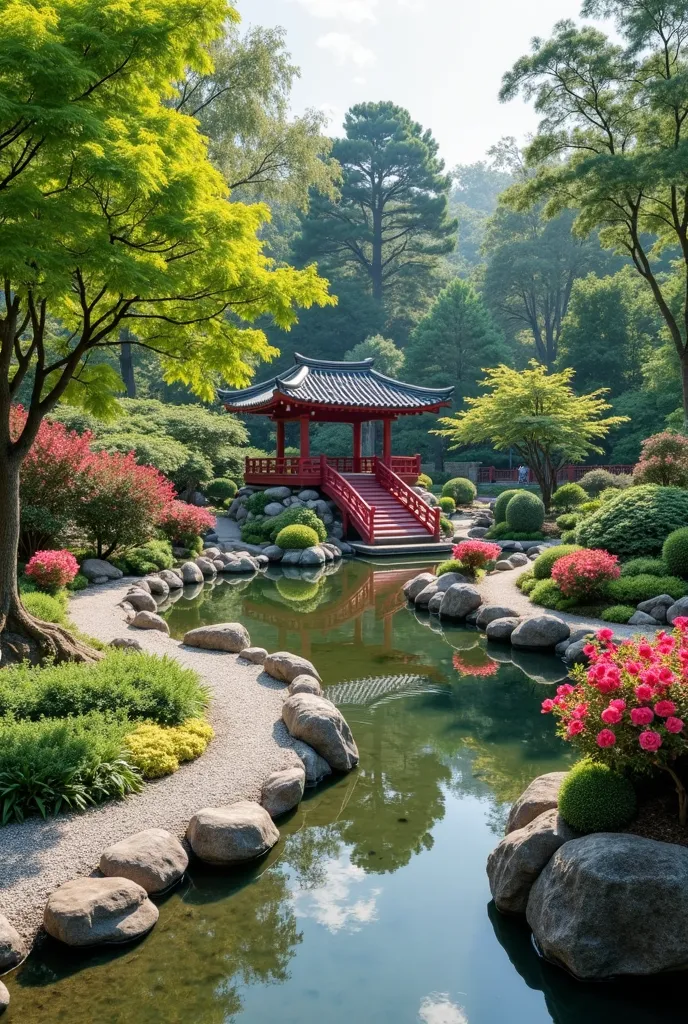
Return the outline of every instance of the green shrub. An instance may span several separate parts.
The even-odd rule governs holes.
[[[493,525],[483,539],[490,540],[494,539],[499,540],[504,539],[519,540],[546,540],[545,534],[540,531],[516,531],[505,522]]]
[[[618,496],[620,492],[618,488],[609,487],[600,492],[598,499],[601,505],[606,503],[612,500]]]
[[[525,573],[520,577],[518,578],[517,583],[524,577],[526,577],[521,584],[520,588],[523,593],[527,595],[531,594],[538,582],[536,578],[529,573]]]
[[[234,498],[237,491],[237,485],[232,479],[219,477],[213,480],[205,489],[206,497],[217,504],[223,503]]]
[[[515,584],[518,589],[524,592],[529,592],[524,590],[524,587],[528,585],[532,580],[534,586],[537,581],[534,575],[532,568],[529,568],[517,577],[515,581]]]
[[[622,564],[621,569],[621,577],[643,575],[662,576],[666,576],[670,575],[667,565],[663,560],[657,558],[643,557],[632,559]]]
[[[64,590],[53,595],[37,591],[30,593],[23,593],[21,602],[29,613],[42,621],[67,626],[68,622],[66,611],[67,605],[67,598]]]
[[[214,735],[214,731],[208,723],[200,719],[191,719],[175,727],[166,727],[147,722],[142,724],[125,738],[126,756],[146,779],[158,778],[177,771],[181,762],[192,760],[201,755]]]
[[[537,582],[535,586],[531,589],[529,594],[531,602],[549,609],[559,609],[565,599],[555,581],[551,579],[544,579]]]
[[[255,515],[262,515],[264,512],[267,505],[271,503],[273,499],[267,496],[264,491],[258,491],[250,495],[246,502],[245,506],[247,510]]]
[[[278,533],[287,526],[296,525],[307,526],[316,532],[319,542],[325,541],[327,534],[327,530],[323,522],[314,510],[306,508],[289,508],[274,517],[270,517],[261,524],[261,530],[265,535],[262,540],[269,540],[274,543]]]
[[[533,572],[536,579],[541,580],[550,578],[553,565],[558,559],[581,549],[578,545],[569,545],[563,544],[555,547],[551,547],[544,551],[537,557],[533,563]]]
[[[161,569],[170,569],[174,563],[171,541],[165,539],[149,540],[147,543],[128,550],[118,557],[110,560],[126,575],[143,576],[157,571]]]
[[[568,546],[573,545],[575,546],[576,535],[576,531],[577,530],[573,529],[563,531],[560,538],[563,544]]]
[[[241,532],[241,540],[245,543],[256,545],[259,545],[265,542],[267,538],[264,535],[258,528],[258,524],[252,522],[242,527]]]
[[[73,580],[67,585],[67,591],[76,592],[86,589],[89,584],[88,578],[81,573],[77,573]]]
[[[286,550],[293,549],[304,549],[318,545],[318,534],[311,528],[307,526],[295,524],[295,525],[284,527],[277,535],[276,540],[276,544],[280,547]]]
[[[503,491],[496,499],[494,507],[494,514],[495,524],[506,523],[506,510],[509,502],[515,495],[523,492],[516,489]]]
[[[579,524],[577,528],[577,541],[585,546],[602,548],[623,558],[631,558],[641,555],[651,555],[659,552],[669,534],[685,525],[688,520],[688,491],[678,488],[650,484],[630,488],[622,492],[613,501],[605,503],[599,510]]]
[[[673,576],[661,577],[640,574],[636,576],[624,577],[611,581],[607,585],[605,592],[608,597],[619,603],[626,604],[637,603],[663,594],[667,594],[675,599],[682,597],[688,592],[688,586],[685,581]]]
[[[579,485],[589,494],[593,497],[597,497],[601,492],[607,489],[612,488],[619,490],[627,488],[632,483],[632,477],[627,475],[616,475],[602,469],[594,469],[587,472],[579,481]]]
[[[441,534],[447,537],[453,537],[454,531],[454,524],[450,520],[443,516],[440,516],[440,530]]]
[[[433,484],[432,478],[428,474],[420,473],[416,481],[416,486],[424,487],[427,491],[431,488]]]
[[[476,496],[477,492],[475,485],[467,478],[458,477],[449,480],[443,485],[442,492],[442,497],[452,497],[457,505],[467,505],[472,503]]]
[[[36,721],[15,721],[9,716],[0,720],[0,821],[4,824],[13,819],[20,821],[29,815],[38,813],[45,817],[67,809],[78,810],[140,790],[142,785],[140,776],[122,755],[123,741],[130,727],[125,720],[102,714],[92,714],[61,720],[46,718]]]
[[[465,570],[461,562],[456,559],[450,559],[438,564],[435,569],[436,576],[438,577],[447,573],[460,573],[465,574]]]
[[[566,513],[558,516],[556,519],[556,525],[562,530],[569,531],[574,529],[580,519],[579,515],[575,513]]]
[[[619,604],[605,608],[601,616],[604,621],[618,623],[626,624],[636,611],[635,606]]]
[[[39,668],[23,664],[0,671],[0,717],[10,714],[19,719],[60,718],[96,712],[124,713],[130,720],[150,720],[167,725],[176,725],[191,717],[198,717],[208,704],[208,692],[194,671],[184,667],[175,659],[147,654],[130,654],[113,650],[101,661],[90,664],[65,663]]]
[[[456,511],[456,503],[453,497],[448,496],[444,496],[439,498],[439,506],[442,512],[446,515],[450,515]]]
[[[584,489],[578,484],[574,483],[567,483],[558,487],[554,493],[551,500],[552,505],[555,509],[560,511],[569,512],[576,507],[586,503],[589,499],[588,495]]]
[[[573,767],[566,775],[559,791],[558,809],[565,821],[574,829],[584,833],[614,831],[624,828],[636,814],[636,797],[634,789],[630,781],[604,764],[585,759]]]
[[[665,541],[662,550],[663,560],[666,564],[671,575],[688,578],[688,527],[683,527],[672,532]]]
[[[589,516],[600,509],[602,502],[598,499],[587,502],[579,506],[577,510],[581,517],[584,518]]]
[[[530,492],[525,491],[519,494],[514,495],[508,503],[506,511],[506,521],[511,529],[521,532],[533,532],[541,529],[545,516],[545,507],[540,498]]]

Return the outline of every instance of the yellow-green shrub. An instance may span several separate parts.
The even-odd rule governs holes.
[[[212,727],[202,719],[189,719],[180,726],[172,727],[163,727],[153,723],[143,723],[127,736],[125,742],[131,763],[140,770],[145,778],[158,778],[175,772],[182,762],[195,759],[203,753],[214,734]]]

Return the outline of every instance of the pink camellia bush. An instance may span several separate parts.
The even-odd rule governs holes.
[[[65,586],[73,580],[79,571],[79,565],[73,554],[66,550],[46,550],[36,552],[27,564],[25,570],[25,575],[39,587],[48,590],[55,590]]]
[[[453,547],[453,558],[460,560],[465,568],[474,572],[479,569],[484,569],[489,563],[498,559],[501,553],[501,549],[499,545],[477,540],[466,540]]]
[[[620,568],[617,556],[600,549],[585,549],[572,553],[557,560],[552,569],[551,576],[565,597],[580,600],[591,600],[601,595],[607,583],[619,577]]]
[[[677,758],[688,753],[687,731],[688,713],[688,618],[680,617],[675,620],[673,632],[659,631],[653,641],[642,638],[629,639],[615,645],[611,629],[598,630],[596,641],[583,648],[589,659],[589,667],[577,666],[572,671],[573,682],[560,685],[554,698],[542,702],[542,713],[553,713],[558,721],[558,732],[565,739],[573,743],[592,759],[604,762],[617,771],[651,771],[656,768],[668,772],[672,778],[679,798],[679,821],[685,826],[688,812],[688,792],[673,766]]]
[[[172,541],[177,541],[183,544],[193,538],[204,533],[216,525],[216,517],[206,509],[188,504],[179,500],[173,500],[166,505],[158,522],[160,527]]]
[[[688,486],[688,437],[682,434],[663,431],[648,438],[642,443],[640,459],[634,470],[634,482],[642,484],[650,483],[663,485],[684,487]]]

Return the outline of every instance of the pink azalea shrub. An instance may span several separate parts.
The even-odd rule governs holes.
[[[664,431],[650,437],[642,443],[640,459],[634,470],[634,482],[643,484],[650,483],[663,485],[684,487],[688,486],[688,437],[682,434]]]
[[[565,597],[580,600],[591,600],[601,595],[606,584],[620,575],[620,568],[617,556],[600,549],[585,549],[572,553],[557,560],[552,569],[551,576]]]
[[[187,542],[213,528],[216,524],[216,517],[206,509],[188,504],[179,500],[174,500],[166,504],[158,523],[170,540],[175,541],[187,546]]]
[[[474,572],[479,569],[484,569],[489,563],[498,559],[501,553],[501,549],[499,545],[478,540],[466,540],[453,547],[453,558],[459,560],[465,568]]]
[[[586,755],[603,762],[618,771],[649,771],[657,767],[670,773],[679,795],[680,816],[685,823],[688,800],[685,788],[672,766],[677,758],[688,753],[685,724],[688,720],[688,617],[675,619],[673,632],[659,631],[653,641],[642,638],[629,639],[614,645],[612,630],[600,629],[595,640],[583,649],[589,658],[589,667],[577,666],[572,671],[573,682],[560,685],[554,698],[543,700],[542,713],[553,713],[558,722],[557,731],[564,739],[573,743]]]
[[[58,589],[65,586],[73,580],[79,571],[79,565],[73,554],[66,550],[47,550],[38,551],[32,556],[25,569],[25,575],[41,588],[48,590]]]

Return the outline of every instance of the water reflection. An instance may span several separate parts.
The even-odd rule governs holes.
[[[523,925],[484,912],[489,897],[483,865],[511,801],[536,774],[564,767],[566,754],[539,702],[561,669],[551,658],[512,659],[510,648],[489,649],[475,631],[447,628],[408,609],[400,592],[403,582],[421,570],[419,565],[373,566],[356,561],[334,571],[288,574],[275,568],[253,579],[237,578],[181,594],[165,613],[174,636],[203,623],[240,620],[249,628],[253,644],[298,651],[314,658],[333,698],[352,725],[362,755],[359,770],[319,787],[280,828],[281,841],[260,865],[229,875],[194,865],[185,888],[168,897],[154,931],[135,948],[75,955],[49,943],[10,980],[13,1002],[7,1020],[12,1024],[46,1021],[111,1024],[215,1024],[239,1021],[254,1024],[348,1024],[351,1020],[416,1024],[532,1024],[589,1022],[588,1005],[565,1017],[570,979],[537,960]],[[614,997],[605,1012],[614,1016]]]

